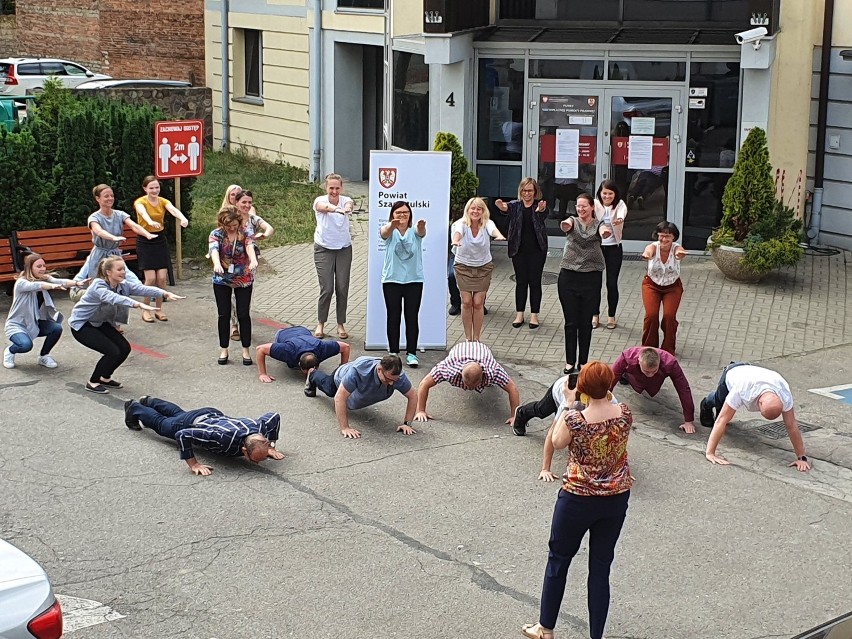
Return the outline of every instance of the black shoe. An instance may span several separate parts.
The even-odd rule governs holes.
[[[489,312],[487,308],[487,307],[483,306],[484,311],[484,315],[488,316]]]
[[[250,358],[243,357],[242,360],[242,364],[245,366],[251,366],[253,363],[252,359],[249,357]]]
[[[228,364],[229,359],[228,355],[223,357],[219,357],[216,362],[220,365],[224,365]]]
[[[147,407],[149,406],[148,402],[151,398],[152,397],[148,395],[144,395],[139,398],[138,402],[142,405]]]
[[[121,383],[117,381],[112,379],[108,381],[101,380],[100,384],[106,387],[120,389],[123,387]]]
[[[108,394],[109,390],[105,386],[101,384],[89,385],[91,384],[86,384],[85,389],[90,392],[97,394]]]
[[[619,379],[619,383],[622,385],[629,385],[629,382],[626,376],[626,374],[622,374],[620,378]]]
[[[456,316],[460,314],[461,310],[460,305],[451,304],[448,310],[448,314],[451,316]]]
[[[579,374],[579,368],[572,365],[569,369],[568,367],[563,368],[562,374],[564,375]]]
[[[526,426],[530,418],[522,417],[521,414],[521,409],[524,407],[518,407],[515,413],[515,417],[513,425],[513,433],[517,436],[524,436],[526,433]]]
[[[700,422],[704,427],[711,428],[713,427],[715,421],[714,408],[709,404],[705,398],[700,401]]]
[[[525,323],[522,321],[520,322],[512,322],[512,327],[515,328],[519,328]]]
[[[307,376],[304,388],[304,392],[305,396],[310,397],[316,397],[316,384],[313,383],[311,376],[314,370],[310,370]]]
[[[125,423],[128,428],[132,430],[138,431],[142,430],[142,427],[137,417],[136,417],[130,413],[130,409],[135,402],[135,400],[128,400],[124,402],[125,419]]]

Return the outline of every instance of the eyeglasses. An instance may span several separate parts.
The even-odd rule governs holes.
[[[535,193],[535,190],[533,189],[523,189],[522,188],[521,193]]]
[[[379,366],[378,371],[381,380],[386,384],[391,385],[400,380],[400,376],[392,376],[387,373]]]

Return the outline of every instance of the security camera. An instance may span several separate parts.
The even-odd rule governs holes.
[[[768,30],[764,27],[758,27],[736,34],[735,37],[738,44],[742,45],[747,43],[752,45],[755,50],[760,49],[762,39],[767,36]]]

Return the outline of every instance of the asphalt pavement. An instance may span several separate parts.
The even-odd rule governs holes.
[[[304,397],[301,376],[272,362],[273,384],[260,384],[255,367],[239,366],[236,342],[229,366],[216,366],[215,307],[208,278],[182,281],[175,290],[188,299],[166,305],[169,323],[144,324],[136,312],[126,332],[135,350],[115,375],[126,388],[98,397],[82,389],[97,356],[75,342],[67,329],[55,352],[59,369],[38,368],[33,354],[19,356],[16,370],[0,369],[0,534],[41,561],[61,595],[98,601],[124,617],[71,632],[81,639],[182,637],[204,639],[307,637],[342,639],[372,637],[517,637],[521,624],[536,621],[552,510],[559,485],[537,481],[545,423],[533,420],[526,438],[512,436],[505,393],[493,388],[478,396],[442,385],[431,391],[430,410],[437,418],[409,437],[393,432],[406,407],[401,396],[352,415],[363,439],[345,441],[336,429],[331,399]],[[806,475],[789,468],[789,442],[756,431],[766,423],[748,419],[733,427],[719,449],[734,465],[714,467],[703,458],[706,428],[691,436],[680,433],[677,397],[669,385],[655,402],[618,387],[617,394],[632,407],[637,418],[629,449],[636,482],[613,570],[608,639],[788,637],[852,608],[849,576],[852,572],[852,406],[807,390],[851,381],[852,341],[845,341],[843,325],[837,343],[758,359],[790,380],[800,420],[816,429],[804,435],[815,469]],[[123,400],[145,394],[158,395],[188,408],[213,405],[232,415],[255,417],[271,409],[282,412],[281,448],[286,459],[257,465],[198,454],[216,469],[211,477],[192,477],[173,444],[149,431],[133,432],[123,426]],[[315,290],[301,289],[300,300],[269,310],[272,289],[289,281],[269,272],[258,286],[254,344],[271,340],[278,322],[313,309]],[[586,544],[572,566],[557,637],[587,637],[585,602]],[[519,384],[523,401],[537,399],[558,374],[558,363],[506,354],[498,354]],[[716,363],[684,358],[696,401],[717,382]],[[411,377],[417,382],[443,354],[429,351]],[[497,319],[512,312],[497,296],[491,309]],[[565,458],[558,454],[552,469],[558,472]],[[0,310],[5,314],[9,299],[0,296]],[[60,300],[67,317],[71,301]],[[355,328],[352,347],[360,354]]]

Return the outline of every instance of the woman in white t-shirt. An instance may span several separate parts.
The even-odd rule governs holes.
[[[455,256],[454,272],[462,301],[461,314],[466,340],[479,341],[484,320],[484,306],[494,267],[490,249],[490,239],[506,240],[491,220],[485,201],[479,197],[469,199],[464,209],[463,217],[451,226],[452,249]]]
[[[642,288],[642,297],[645,310],[642,338],[642,346],[659,347],[671,354],[675,355],[676,336],[678,324],[677,313],[683,292],[683,288],[680,277],[680,262],[687,254],[685,249],[676,242],[679,237],[679,230],[675,224],[665,221],[658,224],[652,238],[657,240],[646,247],[641,257],[648,262],[648,271],[643,279]],[[659,344],[659,329],[661,325],[663,333],[662,347]],[[661,303],[663,308],[662,323],[659,316]]]
[[[345,327],[352,254],[349,216],[354,209],[353,199],[341,194],[343,181],[340,175],[332,173],[326,176],[324,184],[326,195],[315,198],[313,207],[317,223],[314,238],[314,258],[320,289],[318,304],[318,323],[314,333],[317,338],[325,337],[325,324],[328,318],[330,304],[332,295],[336,295],[337,334],[342,339],[347,339],[349,335]]]
[[[622,237],[624,221],[628,212],[627,206],[621,196],[617,184],[611,180],[604,180],[600,185],[597,191],[594,206],[595,216],[612,235],[602,240],[601,244],[605,265],[608,312],[608,319],[606,328],[611,330],[617,328],[616,313],[619,299],[618,280],[623,260]],[[599,313],[595,313],[592,320],[592,327],[597,329],[600,325]]]

